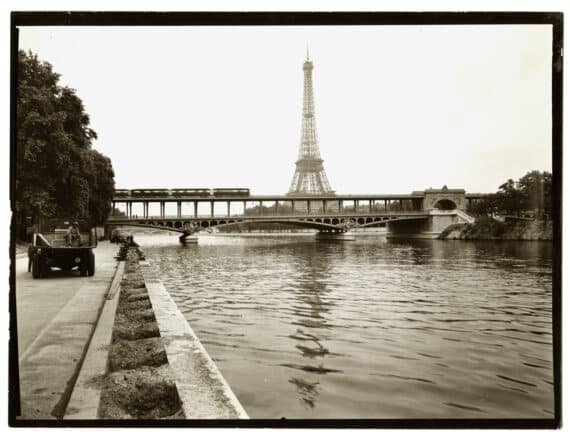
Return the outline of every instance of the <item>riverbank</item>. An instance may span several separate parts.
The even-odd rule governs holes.
[[[121,245],[118,256],[120,261],[115,289],[111,288],[98,325],[87,353],[66,411],[65,419],[177,419],[226,419],[248,418],[243,408],[186,321],[160,280],[150,275],[149,266],[136,243]],[[97,388],[92,385],[96,380]]]
[[[144,280],[139,268],[139,260],[143,257],[137,246],[121,246],[118,259],[125,260],[125,265],[112,332],[112,338],[108,351],[107,372],[102,381],[103,388],[100,399],[98,417],[102,419],[167,419],[184,418],[175,383],[171,375],[166,354]]]
[[[441,234],[439,238],[445,240],[532,240],[547,241],[552,240],[552,221],[544,221],[540,220],[526,221],[526,220],[502,222],[492,218],[486,217],[480,217],[472,224],[465,223],[461,224],[454,224],[445,229]]]

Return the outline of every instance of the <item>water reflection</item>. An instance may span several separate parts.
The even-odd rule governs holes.
[[[328,296],[331,290],[328,281],[330,281],[332,261],[328,251],[322,251],[322,242],[312,247],[312,253],[308,258],[304,255],[294,254],[293,265],[298,270],[293,276],[295,280],[291,285],[294,290],[295,301],[292,305],[293,313],[298,318],[291,323],[300,327],[288,336],[299,342],[295,346],[299,353],[298,357],[298,363],[284,363],[283,366],[299,370],[314,375],[318,375],[341,371],[326,367],[326,357],[332,353],[323,344],[327,338],[326,331],[331,328],[327,318],[335,304]],[[319,379],[309,381],[302,375],[288,379],[294,385],[302,403],[309,408],[314,408],[319,394],[317,388],[320,383]],[[341,250],[345,247],[341,246]]]
[[[297,392],[300,396],[302,401],[309,407],[312,408],[315,406],[315,402],[319,394],[319,389],[318,391],[319,381],[312,382],[299,378],[292,378],[288,380],[297,388]]]
[[[392,241],[359,238],[352,242],[316,242],[310,238],[201,238],[199,245],[182,247],[174,237],[138,239],[149,260],[252,418],[322,418],[326,417],[457,418],[471,417],[524,418],[553,416],[552,341],[552,244],[535,242]]]

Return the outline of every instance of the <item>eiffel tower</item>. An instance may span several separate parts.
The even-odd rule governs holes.
[[[304,93],[302,127],[301,140],[298,159],[296,162],[296,170],[287,195],[298,196],[331,194],[335,194],[329,183],[323,167],[323,161],[321,158],[317,141],[312,80],[313,63],[309,59],[309,54],[307,49],[307,58],[303,65],[304,77]]]

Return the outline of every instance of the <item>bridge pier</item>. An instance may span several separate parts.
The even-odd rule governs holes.
[[[180,243],[184,244],[193,243],[198,243],[198,237],[192,235],[192,233],[183,233],[179,238]]]
[[[456,210],[440,210],[434,209],[429,211],[429,216],[424,219],[419,219],[400,221],[387,222],[387,238],[433,239],[437,239],[440,235],[448,226],[465,221],[461,218]]]
[[[386,237],[389,238],[418,239],[436,239],[442,231],[432,231],[431,218],[426,219],[387,222],[387,232]]]

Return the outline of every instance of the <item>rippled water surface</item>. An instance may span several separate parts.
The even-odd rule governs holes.
[[[551,324],[552,258],[550,243],[528,242],[387,241],[384,237],[357,237],[357,241],[317,242],[313,236],[261,238],[202,236],[198,245],[180,246],[176,236],[137,236],[149,260],[252,418],[289,418],[546,417],[553,417],[553,394]]]

